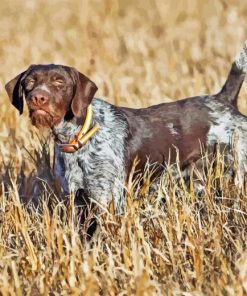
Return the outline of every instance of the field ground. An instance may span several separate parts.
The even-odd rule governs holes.
[[[0,295],[108,295],[247,295],[247,192],[239,192],[223,175],[221,157],[217,162],[217,170],[209,170],[208,178],[202,177],[207,189],[204,198],[196,197],[193,191],[187,188],[182,180],[175,181],[168,170],[164,175],[156,192],[149,194],[148,172],[144,177],[144,186],[129,193],[125,216],[117,217],[110,211],[99,218],[98,231],[91,242],[85,241],[85,236],[78,229],[72,201],[64,215],[64,206],[55,201],[51,188],[43,182],[45,190],[43,199],[53,199],[53,212],[49,211],[45,200],[42,205],[43,212],[23,207],[20,202],[20,195],[30,196],[33,184],[40,181],[35,178],[37,171],[40,178],[50,176],[49,149],[43,150],[41,142],[46,138],[46,131],[39,132],[30,125],[26,110],[21,118],[11,105],[4,91],[4,84],[31,64],[44,63],[59,63],[73,66],[90,77],[100,87],[97,96],[116,104],[134,107],[140,107],[190,96],[218,91],[224,82],[233,60],[247,38],[247,7],[244,1],[230,0],[212,1],[194,0],[174,1],[170,0],[126,1],[86,1],[2,0],[0,4],[0,56],[1,60],[0,75],[1,102],[0,149]],[[247,115],[246,83],[244,83],[240,96],[239,107]],[[214,183],[220,183],[221,192],[217,194]]]

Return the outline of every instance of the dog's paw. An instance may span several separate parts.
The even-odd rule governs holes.
[[[235,61],[236,67],[237,65],[238,70],[242,71],[243,73],[247,73],[247,42],[246,40],[243,48],[241,52],[237,54]]]

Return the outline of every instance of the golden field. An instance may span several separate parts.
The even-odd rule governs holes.
[[[0,4],[0,88],[1,92],[0,137],[0,295],[216,295],[247,295],[247,193],[239,191],[224,178],[222,157],[218,156],[216,169],[209,166],[207,177],[202,177],[207,190],[204,198],[196,197],[192,189],[188,189],[182,180],[175,181],[168,169],[163,176],[156,192],[149,193],[149,171],[144,174],[144,187],[128,185],[129,192],[124,216],[116,217],[111,209],[98,219],[98,230],[91,241],[86,241],[84,230],[79,229],[72,200],[67,209],[55,199],[52,186],[41,180],[49,179],[51,169],[50,154],[52,143],[44,145],[47,131],[37,131],[29,122],[26,109],[21,118],[10,103],[4,90],[5,83],[33,63],[57,63],[73,66],[91,78],[99,86],[97,96],[115,104],[138,107],[174,100],[190,96],[218,91],[223,84],[236,54],[242,47],[247,35],[247,6],[245,2],[236,0],[222,1],[185,0],[113,1],[36,0],[10,1],[2,0]],[[41,211],[21,204],[23,196],[30,198],[31,187],[38,181],[43,189]],[[240,94],[239,106],[242,112],[247,114],[246,82]],[[53,211],[48,211],[47,199],[53,200]],[[216,194],[215,183],[220,183],[221,194]]]

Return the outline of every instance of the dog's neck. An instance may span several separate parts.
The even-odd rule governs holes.
[[[115,117],[116,107],[112,108],[111,104],[96,98],[92,100],[93,118],[90,128],[92,128],[97,122],[101,127],[101,131],[103,127],[111,128],[113,130],[120,127],[124,126],[124,128],[127,124],[126,120],[121,116]],[[51,131],[55,141],[59,142],[66,145],[69,141],[71,139],[79,132],[83,125],[85,118],[81,118],[80,122],[78,122],[78,119],[73,116],[69,120],[65,117],[59,124],[53,127]]]
[[[82,120],[79,123],[77,118],[74,117],[68,121],[64,117],[59,124],[51,128],[51,132],[53,137],[55,141],[62,143],[68,143],[71,138],[78,133],[81,128],[82,125],[80,123]]]
[[[52,134],[56,142],[62,144],[67,144],[72,138],[75,139],[82,140],[82,136],[87,133],[94,123],[93,114],[93,109],[91,105],[89,105],[85,111],[85,115],[84,115],[80,118],[75,117],[72,112],[69,111],[65,116],[60,123],[52,128]],[[75,143],[74,141],[73,139],[73,143]]]

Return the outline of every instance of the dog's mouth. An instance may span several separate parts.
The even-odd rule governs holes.
[[[55,125],[57,121],[57,117],[50,113],[50,112],[40,108],[34,109],[30,108],[32,109],[29,109],[29,114],[31,121],[33,125],[39,128],[42,127],[50,127],[50,128]]]
[[[37,117],[37,115],[43,116],[47,116],[45,115],[50,114],[48,112],[42,109],[36,109],[38,110],[33,110],[33,115],[34,113]]]

